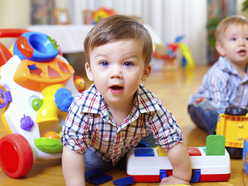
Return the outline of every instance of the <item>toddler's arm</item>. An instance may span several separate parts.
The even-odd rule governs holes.
[[[187,149],[183,143],[179,143],[173,147],[169,150],[168,150],[167,154],[171,164],[172,164],[173,170],[173,175],[169,177],[167,177],[161,180],[160,184],[168,185],[181,184],[189,185],[189,180],[190,182],[192,172],[190,160]]]
[[[64,146],[63,148],[62,161],[62,165],[63,173],[66,185],[67,186],[85,186],[85,160],[84,155],[77,153]]]

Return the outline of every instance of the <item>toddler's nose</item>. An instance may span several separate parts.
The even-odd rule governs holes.
[[[111,70],[111,78],[122,78],[123,77],[121,67],[117,66],[114,66]]]
[[[243,39],[239,39],[239,45],[244,45],[245,44],[245,40]]]

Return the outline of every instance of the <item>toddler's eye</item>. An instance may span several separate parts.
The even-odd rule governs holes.
[[[231,41],[236,41],[236,38],[231,38]]]
[[[103,61],[99,63],[103,66],[108,66],[110,64],[106,61]]]
[[[124,66],[129,67],[133,65],[131,62],[126,62],[125,61]]]
[[[248,38],[245,38],[245,40],[248,40]]]

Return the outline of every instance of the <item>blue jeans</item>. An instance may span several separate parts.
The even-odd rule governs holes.
[[[88,148],[85,154],[84,153],[85,159],[85,172],[92,171],[90,170],[96,169],[100,169],[104,171],[107,171],[113,168],[112,162],[111,160],[108,162],[104,161],[102,158],[95,154],[92,150]],[[150,146],[151,147],[155,147],[155,139],[153,138],[153,134],[151,133],[146,137],[141,140],[141,141],[149,144]]]
[[[204,98],[201,102],[196,103],[196,101],[194,104],[188,105],[188,112],[193,122],[199,127],[204,129],[210,134],[215,134],[216,127],[217,123],[218,116],[219,114],[214,107],[210,104],[208,100]]]

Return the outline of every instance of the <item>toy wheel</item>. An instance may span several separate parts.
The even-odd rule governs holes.
[[[23,176],[28,173],[31,169],[33,165],[33,155],[31,147],[29,143],[22,135],[18,134],[11,134],[4,136],[0,141],[0,165],[5,174],[9,176],[9,177],[16,178]]]
[[[246,115],[247,111],[247,109],[245,108],[233,106],[229,107],[227,107],[225,111],[225,114],[230,115],[240,115],[241,116]]]
[[[226,151],[227,150],[229,154],[231,159],[242,159],[243,152],[243,148],[238,148],[226,147]]]

